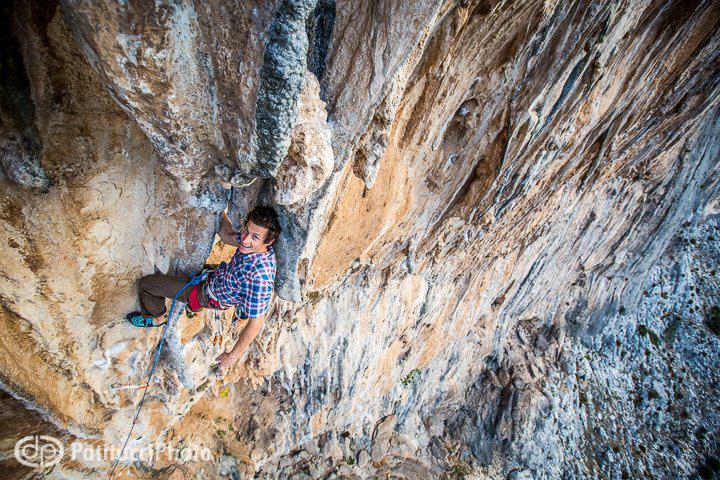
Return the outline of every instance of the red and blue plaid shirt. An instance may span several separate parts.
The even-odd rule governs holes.
[[[237,315],[241,318],[249,318],[258,317],[266,313],[269,307],[275,279],[276,268],[274,248],[269,245],[267,253],[254,253],[244,254],[237,250],[229,263],[222,262],[221,266],[208,275],[208,283],[210,294],[219,304],[223,310],[233,305],[237,305]]]

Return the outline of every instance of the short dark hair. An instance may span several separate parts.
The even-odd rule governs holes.
[[[281,228],[276,211],[272,207],[266,206],[257,206],[251,210],[248,215],[248,220],[251,220],[255,224],[268,230],[264,243],[268,243],[278,238],[281,232]]]

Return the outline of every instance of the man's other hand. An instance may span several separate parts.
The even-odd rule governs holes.
[[[235,363],[236,359],[229,354],[228,353],[224,353],[220,355],[216,359],[219,367],[222,371],[228,368]]]
[[[234,229],[232,224],[227,215],[226,212],[222,212],[219,231],[218,230],[218,235],[223,242],[229,245],[233,246],[238,247],[239,245],[236,238],[237,234]]]

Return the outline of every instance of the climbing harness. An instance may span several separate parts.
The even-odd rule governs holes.
[[[149,374],[147,382],[143,385],[136,387],[137,388],[143,389],[143,394],[137,408],[130,430],[119,454],[115,461],[108,480],[112,480],[115,471],[130,439],[140,413],[153,378],[154,372],[164,344],[167,331],[171,321],[177,299],[182,292],[189,286],[198,284],[207,274],[207,272],[202,274],[192,277],[189,282],[180,289],[175,295],[172,301],[168,315],[168,319],[164,326],[160,341],[157,347],[157,351]]]

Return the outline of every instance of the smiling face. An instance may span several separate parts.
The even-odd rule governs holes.
[[[262,253],[267,252],[267,247],[272,244],[274,240],[264,244],[264,241],[268,232],[268,229],[257,225],[250,220],[248,220],[240,233],[242,242],[238,248],[240,252],[244,254],[255,253]]]

